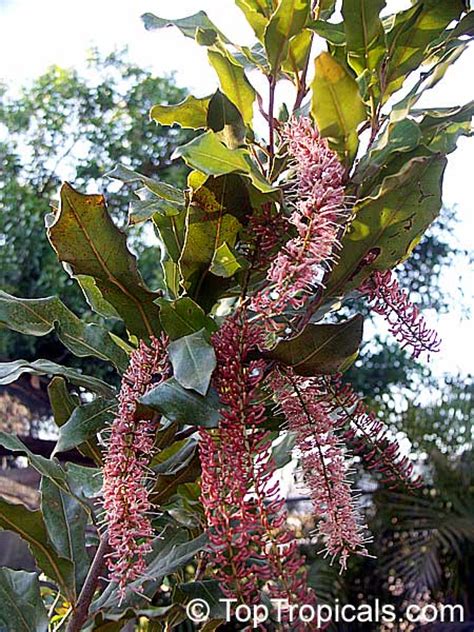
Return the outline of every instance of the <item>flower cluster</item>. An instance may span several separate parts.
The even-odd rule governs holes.
[[[253,299],[253,309],[269,318],[280,315],[286,308],[301,308],[306,301],[308,294],[315,286],[322,285],[322,277],[334,262],[336,249],[342,228],[348,216],[345,207],[343,182],[344,170],[337,157],[308,118],[292,118],[284,130],[283,134],[288,143],[288,150],[296,173],[295,200],[289,222],[296,230],[297,235],[286,243],[271,264],[267,274],[267,286]]]
[[[149,514],[151,507],[146,481],[148,465],[152,455],[157,422],[144,415],[140,415],[137,409],[138,399],[143,395],[156,383],[168,377],[170,370],[166,350],[168,340],[164,337],[152,338],[149,347],[142,340],[137,349],[131,354],[129,366],[123,377],[119,397],[119,405],[117,415],[112,423],[103,472],[103,506],[108,533],[108,540],[111,551],[107,559],[110,579],[118,583],[119,590],[122,597],[128,583],[142,576],[146,570],[145,556],[150,550],[150,543],[153,536],[153,530]]]
[[[341,568],[345,570],[350,553],[368,555],[365,546],[367,540],[363,534],[364,528],[360,521],[360,517],[354,503],[356,499],[352,493],[346,454],[338,432],[340,426],[339,421],[331,416],[331,407],[322,394],[320,378],[303,378],[288,369],[284,371],[276,371],[272,374],[271,386],[289,424],[290,431],[295,431],[305,483],[308,488],[315,512],[318,518],[317,535],[324,544],[324,552],[333,560],[338,556]]]
[[[204,508],[211,547],[211,562],[225,594],[250,603],[259,599],[259,590],[265,588],[272,597],[287,598],[292,603],[311,600],[315,596],[307,589],[304,560],[300,555],[295,537],[286,527],[286,510],[274,477],[275,465],[271,457],[270,433],[261,427],[265,417],[265,410],[258,393],[264,379],[264,363],[260,360],[250,360],[249,355],[262,340],[260,331],[246,323],[238,315],[227,320],[213,338],[217,359],[217,366],[213,381],[222,405],[219,429],[200,431],[200,455],[202,467],[201,497]]]
[[[329,406],[331,415],[336,416],[338,420],[338,424],[344,432],[344,437],[354,450],[363,460],[369,468],[382,474],[384,478],[384,482],[391,487],[395,487],[402,482],[406,487],[417,488],[420,484],[422,479],[414,476],[413,465],[407,456],[401,454],[399,444],[390,438],[386,427],[383,423],[373,412],[368,410],[360,397],[353,389],[351,385],[342,381],[342,375],[320,377],[321,395]]]
[[[359,291],[366,295],[372,303],[372,308],[375,312],[384,316],[389,324],[390,332],[400,341],[402,348],[411,347],[413,357],[417,358],[423,352],[435,352],[439,350],[440,340],[436,332],[428,327],[418,308],[410,302],[407,292],[401,289],[391,270],[382,272],[376,271],[359,287]]]

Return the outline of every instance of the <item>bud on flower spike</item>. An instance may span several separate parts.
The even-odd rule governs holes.
[[[103,506],[108,533],[108,540],[111,550],[107,563],[111,580],[117,582],[120,595],[123,599],[127,585],[144,574],[146,570],[145,556],[152,549],[150,544],[154,534],[149,514],[152,507],[149,498],[146,484],[147,468],[152,456],[156,427],[156,422],[146,418],[141,418],[137,413],[137,400],[153,386],[167,378],[171,372],[166,352],[168,340],[164,336],[159,339],[153,337],[149,347],[142,340],[137,349],[131,354],[129,366],[123,377],[119,398],[118,414],[112,423],[103,473],[104,478],[103,491]]]
[[[375,312],[384,316],[389,324],[390,331],[401,343],[402,348],[411,347],[413,357],[417,358],[423,352],[438,352],[440,345],[440,339],[434,330],[428,328],[423,317],[416,306],[410,302],[407,292],[401,289],[391,270],[383,272],[376,271],[359,287],[359,291],[366,295],[372,303],[372,308]]]
[[[288,221],[296,228],[297,236],[291,239],[285,244],[272,263],[267,273],[267,286],[253,299],[253,310],[270,318],[280,314],[288,307],[297,309],[303,306],[315,285],[320,285],[323,274],[332,267],[339,236],[348,216],[345,206],[343,182],[344,168],[339,162],[336,153],[330,149],[326,140],[319,133],[308,118],[292,118],[282,132],[288,143],[288,151],[296,173],[294,191],[295,197],[293,212]]]

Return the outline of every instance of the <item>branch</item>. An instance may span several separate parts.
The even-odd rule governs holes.
[[[99,578],[103,571],[105,564],[105,557],[109,550],[107,533],[104,533],[99,545],[78,599],[73,611],[72,616],[66,628],[66,632],[80,632],[88,616],[90,605],[98,584]]]

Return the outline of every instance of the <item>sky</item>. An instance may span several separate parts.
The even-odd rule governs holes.
[[[14,88],[33,78],[52,64],[81,68],[90,47],[96,46],[105,53],[128,46],[131,60],[154,71],[157,75],[175,71],[178,85],[186,87],[196,96],[207,95],[218,86],[212,69],[207,65],[205,49],[184,37],[175,29],[146,32],[139,17],[146,11],[167,18],[184,17],[203,9],[229,38],[242,44],[252,44],[252,32],[232,0],[83,0],[79,3],[68,0],[0,0],[0,80],[5,80]],[[474,160],[474,139],[461,138],[456,153],[450,155],[444,182],[443,198],[446,206],[455,206],[459,221],[454,232],[459,247],[472,250],[474,223],[472,184]],[[439,316],[429,311],[426,315],[429,323],[436,326],[443,341],[442,350],[432,362],[435,372],[472,372],[473,340],[472,326],[458,305],[454,305],[449,314]],[[474,48],[471,47],[447,74],[442,82],[422,98],[418,105],[427,107],[459,105],[472,99],[472,68],[474,64]],[[461,280],[468,300],[474,308],[473,275],[465,263],[446,270],[443,281],[446,291],[459,296],[456,290]],[[404,8],[409,5],[408,0],[388,0],[388,8]]]

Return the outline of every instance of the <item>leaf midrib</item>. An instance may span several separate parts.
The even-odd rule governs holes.
[[[110,283],[114,285],[136,305],[147,331],[151,337],[154,333],[148,318],[144,310],[140,300],[135,297],[110,271],[105,261],[97,249],[94,243],[82,222],[80,217],[77,213],[67,191],[64,191],[64,195],[69,204],[69,208],[75,219],[79,228],[83,234],[86,241],[89,245],[101,267],[105,273]]]

